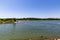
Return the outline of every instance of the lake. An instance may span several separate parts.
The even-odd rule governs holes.
[[[20,39],[28,38],[35,37],[39,37],[41,35],[46,36],[53,37],[57,36],[60,37],[60,20],[18,20],[16,21],[21,23],[15,24],[0,24],[0,40],[7,40]]]

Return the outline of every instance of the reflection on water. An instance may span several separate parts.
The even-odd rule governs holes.
[[[13,24],[12,35],[13,35],[12,38],[15,39],[15,34],[16,24]]]
[[[13,24],[13,28],[12,31],[13,33],[11,34],[16,34],[14,33],[16,28],[16,24]]]

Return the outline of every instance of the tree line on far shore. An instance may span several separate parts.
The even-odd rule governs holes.
[[[17,18],[17,20],[60,20],[60,18]]]
[[[21,20],[60,20],[60,18],[0,18],[0,21],[7,21],[11,20],[9,21],[14,20],[12,21]]]
[[[13,23],[17,21],[15,20],[60,20],[60,18],[0,18],[0,24],[3,23]]]

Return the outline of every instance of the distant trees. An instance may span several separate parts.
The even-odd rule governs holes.
[[[19,18],[16,20],[60,20],[60,18]]]
[[[1,19],[0,20],[0,24],[3,23],[13,23],[17,21],[15,20],[60,20],[60,18],[3,18]]]

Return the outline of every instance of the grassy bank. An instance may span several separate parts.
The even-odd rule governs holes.
[[[4,19],[0,19],[0,24],[12,23],[16,22],[16,19],[14,18],[2,18]]]

